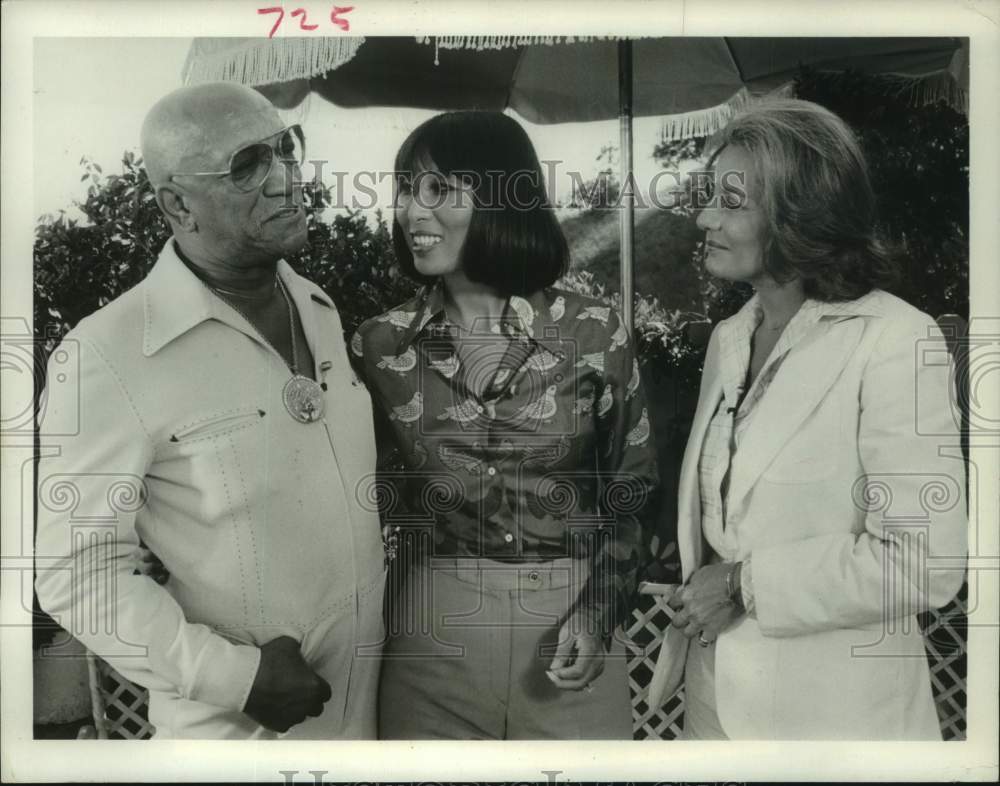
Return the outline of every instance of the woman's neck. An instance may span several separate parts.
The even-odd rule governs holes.
[[[502,316],[507,299],[492,288],[484,284],[470,281],[461,271],[445,276],[444,285],[446,310],[452,320],[458,322],[466,331],[489,332],[489,327],[498,323]]]
[[[778,329],[787,324],[799,309],[806,298],[801,280],[795,279],[782,284],[769,280],[755,283],[755,287],[763,314],[762,325],[768,329]]]

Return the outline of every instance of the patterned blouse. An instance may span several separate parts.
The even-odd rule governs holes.
[[[504,561],[543,561],[563,557],[590,558],[590,577],[577,603],[587,614],[586,619],[607,636],[624,618],[637,582],[646,523],[656,513],[658,478],[649,416],[630,339],[619,314],[599,301],[557,289],[543,289],[527,297],[510,296],[498,323],[464,340],[461,362],[455,344],[459,329],[445,315],[443,284],[424,286],[412,300],[361,325],[351,341],[351,351],[374,399],[381,426],[380,443],[387,439],[399,452],[406,470],[380,477],[385,524],[429,528],[435,555],[482,557]]]

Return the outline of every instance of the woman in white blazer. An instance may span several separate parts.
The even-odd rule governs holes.
[[[718,278],[751,283],[756,293],[739,313],[717,325],[709,344],[696,414],[681,470],[678,538],[685,584],[669,600],[676,612],[657,665],[652,693],[665,693],[685,677],[685,739],[940,739],[922,638],[915,614],[948,603],[962,583],[966,551],[965,477],[948,365],[939,363],[945,341],[931,318],[881,289],[891,278],[891,263],[876,239],[874,198],[862,152],[841,119],[817,105],[795,99],[760,102],[733,120],[712,143],[713,187],[697,222],[706,233],[705,267]]]

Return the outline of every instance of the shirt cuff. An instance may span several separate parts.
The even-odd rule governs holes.
[[[248,699],[260,664],[261,652],[258,646],[235,644],[216,634],[209,639],[202,651],[196,665],[195,676],[188,698],[228,709],[243,711]]]
[[[741,587],[741,593],[745,610],[748,615],[752,615],[755,610],[755,606],[751,564],[751,560],[748,558],[742,562],[740,581]]]

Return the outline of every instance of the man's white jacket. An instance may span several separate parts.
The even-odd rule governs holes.
[[[183,265],[169,240],[147,279],[82,322],[61,342],[59,372],[52,363],[41,415],[37,507],[37,591],[42,607],[83,643],[128,678],[150,689],[150,718],[162,737],[265,737],[269,734],[242,713],[260,661],[258,646],[283,634],[299,640],[304,658],[333,688],[323,716],[294,728],[291,734],[312,737],[374,737],[379,645],[382,638],[383,550],[378,516],[370,492],[375,455],[370,397],[350,369],[337,310],[324,292],[280,262],[278,271],[299,313],[317,371],[326,380],[326,417],[316,423],[300,424],[287,413],[281,394],[290,370],[241,315],[217,297]],[[141,538],[171,572],[165,587],[134,571],[136,550]]]

